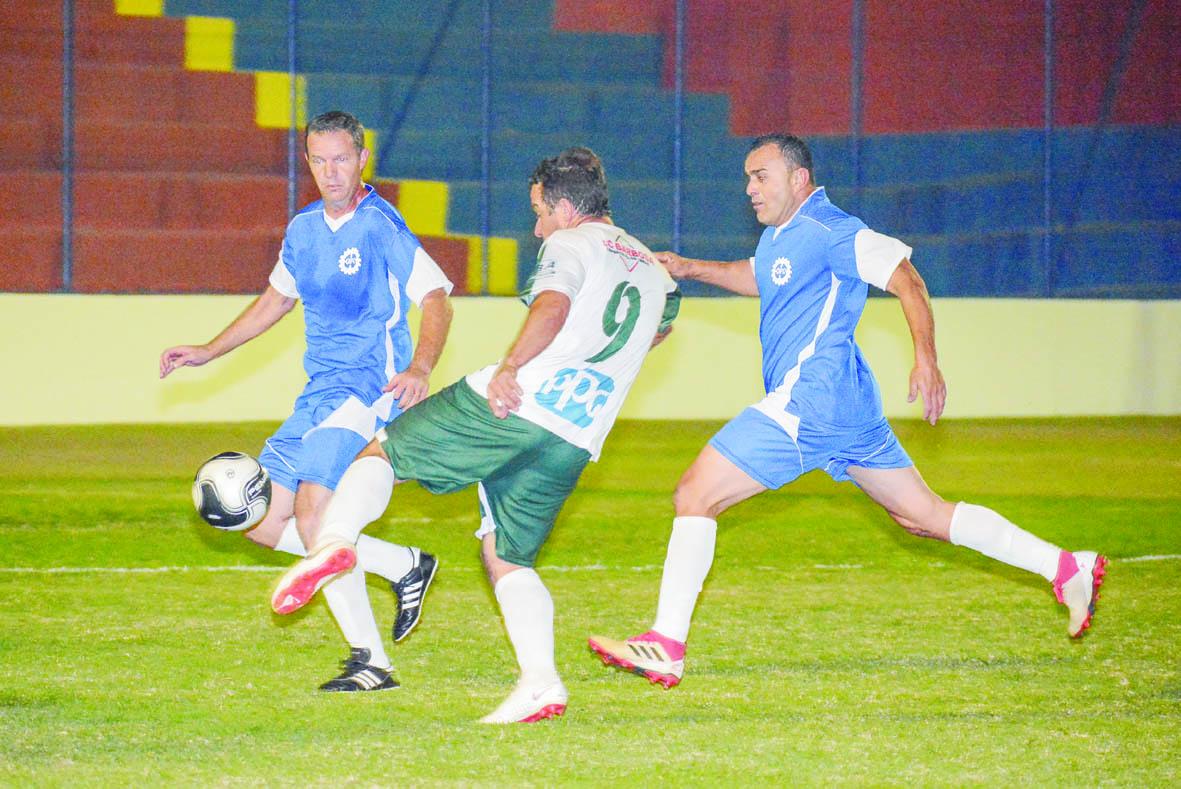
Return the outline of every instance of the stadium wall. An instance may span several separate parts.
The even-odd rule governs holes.
[[[302,322],[298,311],[255,341],[206,367],[182,370],[159,382],[157,357],[166,346],[210,339],[251,301],[244,296],[133,296],[0,294],[0,425],[277,420],[285,416],[304,381],[301,368]],[[946,417],[1000,417],[1074,415],[1181,415],[1181,301],[936,299],[940,363],[950,388]],[[622,413],[625,418],[726,419],[761,396],[756,301],[736,298],[687,298],[673,336],[651,356]],[[432,380],[437,388],[500,356],[518,329],[525,309],[516,299],[458,298],[450,343]],[[919,406],[906,402],[911,346],[905,323],[894,299],[870,299],[857,338],[879,379],[888,416],[919,417]]]

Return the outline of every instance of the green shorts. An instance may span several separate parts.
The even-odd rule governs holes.
[[[416,480],[431,493],[448,493],[480,482],[481,534],[496,529],[496,556],[508,562],[530,567],[590,457],[589,453],[539,426],[510,413],[507,419],[496,418],[485,401],[462,379],[407,410],[377,435],[399,481]]]

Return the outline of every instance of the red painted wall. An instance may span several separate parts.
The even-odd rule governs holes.
[[[866,0],[863,129],[868,133],[1041,126],[1043,111],[1043,0]],[[687,0],[687,80],[690,91],[723,91],[732,95],[732,132],[747,135],[784,128],[803,134],[847,134],[851,124],[852,0]],[[1060,125],[1092,124],[1098,120],[1099,105],[1129,19],[1131,2],[1074,0],[1055,4],[1055,122]],[[1181,5],[1174,0],[1148,0],[1113,106],[1112,123],[1181,123],[1181,60],[1176,42],[1181,40]],[[671,85],[674,0],[556,0],[556,29],[630,33],[663,33],[666,37],[666,84]]]

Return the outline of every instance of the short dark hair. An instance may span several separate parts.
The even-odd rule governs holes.
[[[799,137],[783,133],[772,133],[756,137],[752,142],[748,152],[752,152],[766,145],[774,145],[778,147],[785,161],[798,167],[809,171],[810,177],[814,172],[811,151],[805,142]]]
[[[356,149],[359,153],[364,147],[364,127],[356,117],[349,113],[337,110],[333,110],[321,114],[312,119],[307,125],[305,132],[305,153],[306,151],[306,138],[312,134],[341,131],[349,133]]]
[[[566,149],[557,156],[542,160],[529,178],[530,185],[541,185],[543,202],[552,209],[563,198],[568,199],[579,214],[586,216],[604,217],[610,215],[608,188],[604,169],[600,158],[589,148],[578,146]]]

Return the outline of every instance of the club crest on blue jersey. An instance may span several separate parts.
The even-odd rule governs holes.
[[[355,247],[350,247],[343,252],[338,261],[339,270],[346,275],[352,276],[358,272],[361,266],[361,258],[359,250]]]
[[[790,280],[792,273],[792,268],[790,260],[784,257],[779,257],[773,263],[771,269],[771,279],[773,283],[778,286],[784,285]]]
[[[591,424],[596,414],[605,406],[615,388],[613,379],[589,368],[580,369],[566,368],[559,371],[542,385],[535,397],[536,403],[579,427],[585,427]]]

